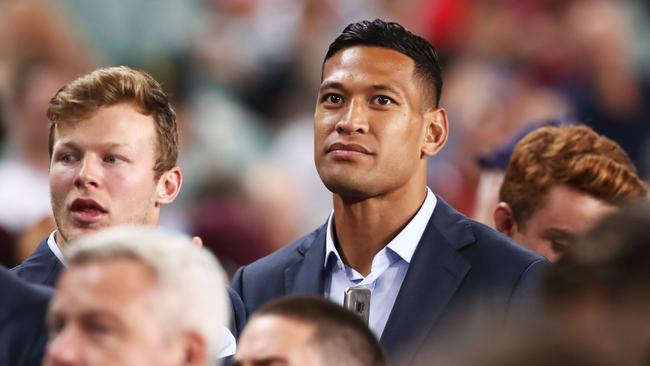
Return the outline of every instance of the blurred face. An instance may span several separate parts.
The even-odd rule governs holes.
[[[586,232],[604,216],[617,210],[617,208],[593,197],[564,185],[559,185],[551,188],[543,204],[537,208],[526,222],[523,230],[517,228],[512,237],[515,241],[528,248],[535,251],[544,256],[551,262],[556,262],[561,256],[572,238]]]
[[[142,114],[131,104],[118,104],[102,108],[88,118],[78,121],[61,121],[56,128],[49,176],[52,206],[58,229],[57,243],[65,243],[82,235],[102,228],[123,224],[137,224],[154,225],[158,223],[160,204],[172,202],[180,187],[180,171],[176,167],[155,180],[154,175],[156,136],[153,118]]]
[[[108,262],[97,262],[72,266],[65,271],[60,280],[48,314],[48,322],[50,329],[50,340],[47,347],[44,365],[181,365],[184,358],[179,337],[175,337],[163,326],[164,322],[155,310],[157,305],[153,277],[142,264],[131,260],[115,260]]]
[[[314,331],[314,327],[310,325],[274,315],[261,315],[253,318],[244,331],[239,341],[233,366],[287,366],[310,365],[317,366],[322,365],[322,361],[315,349],[308,343]]]
[[[422,151],[427,130],[425,119],[424,90],[414,72],[415,63],[410,57],[393,50],[376,47],[359,47],[346,48],[332,56],[325,64],[315,112],[314,124],[315,140],[315,163],[322,181],[329,190],[346,197],[361,198],[385,194],[413,184],[423,185],[426,173],[425,157]]]

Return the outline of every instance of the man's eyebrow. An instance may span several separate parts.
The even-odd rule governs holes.
[[[65,140],[61,142],[55,145],[55,146],[59,146],[68,148],[76,150],[80,150],[80,145],[73,141],[65,141]],[[119,148],[127,145],[123,143],[113,142],[103,143],[102,145],[108,148]]]
[[[382,84],[374,84],[371,88],[377,91],[387,91],[398,96],[402,96],[402,94],[396,89],[388,85]]]
[[[329,81],[327,82],[322,83],[319,89],[319,92],[324,90],[327,89],[339,89],[343,90],[345,89],[342,83],[339,82]]]

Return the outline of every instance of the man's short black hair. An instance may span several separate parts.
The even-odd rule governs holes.
[[[275,300],[267,304],[254,313],[253,318],[264,316],[276,316],[313,326],[314,331],[308,344],[313,345],[322,357],[323,364],[332,365],[355,365],[382,366],[386,364],[385,357],[380,345],[374,335],[360,318],[350,311],[334,303],[319,297],[309,296],[290,296]]]
[[[439,104],[442,88],[442,77],[437,52],[429,42],[423,38],[410,32],[401,25],[394,22],[387,22],[376,18],[373,22],[367,20],[349,24],[343,31],[330,45],[327,53],[323,62],[323,67],[328,59],[343,49],[355,46],[367,46],[391,49],[410,57],[415,62],[415,74],[423,79],[426,84],[431,86],[431,90],[435,92],[435,107]]]

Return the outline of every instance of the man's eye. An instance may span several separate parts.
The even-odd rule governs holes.
[[[342,103],[343,99],[340,95],[334,94],[327,94],[322,100],[328,103],[338,104]]]
[[[373,98],[374,99],[373,101],[378,104],[381,105],[387,105],[394,104],[394,101],[390,98],[386,96],[381,95]]]
[[[111,164],[114,164],[118,162],[119,160],[119,158],[117,156],[113,155],[109,155],[104,158],[104,162]]]
[[[76,159],[74,155],[68,153],[60,155],[58,160],[65,163],[70,163],[76,161]]]

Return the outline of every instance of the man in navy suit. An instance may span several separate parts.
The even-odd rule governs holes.
[[[490,309],[491,314],[505,317],[519,300],[525,300],[547,262],[540,256],[519,246],[495,231],[463,216],[430,191],[426,184],[428,158],[437,154],[447,141],[448,127],[446,111],[438,106],[442,83],[437,54],[428,42],[406,30],[399,24],[376,20],[350,24],[330,46],[324,60],[314,122],[316,167],[323,183],[333,194],[333,211],[325,225],[273,254],[238,270],[233,281],[233,287],[240,295],[250,314],[270,300],[287,294],[319,294],[342,304],[346,288],[360,286],[371,290],[369,326],[384,346],[390,359],[410,363],[415,354],[444,326],[454,322],[452,314],[459,308],[476,304],[472,309]]]
[[[62,251],[68,243],[84,235],[104,228],[127,224],[142,224],[152,226],[158,225],[161,207],[174,201],[181,188],[182,174],[176,163],[178,154],[178,133],[175,113],[160,84],[146,73],[125,67],[110,67],[96,70],[71,82],[60,89],[50,102],[47,112],[50,123],[49,145],[50,161],[49,177],[52,209],[58,229],[44,239],[32,255],[11,271],[30,282],[53,287],[66,263]],[[241,309],[243,305],[235,292],[230,290],[234,316],[232,330],[236,337],[244,320]]]
[[[47,336],[45,325],[45,316],[48,304],[52,296],[52,290],[44,286],[30,284],[16,277],[5,268],[0,265],[0,325],[0,365],[11,365],[15,366],[40,365]]]

